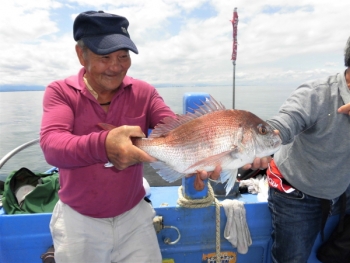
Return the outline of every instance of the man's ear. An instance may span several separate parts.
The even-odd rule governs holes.
[[[84,66],[85,66],[84,52],[82,48],[78,45],[76,45],[75,48],[77,55],[81,65]]]

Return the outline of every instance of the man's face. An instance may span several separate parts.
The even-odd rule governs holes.
[[[76,49],[79,60],[81,65],[85,67],[86,71],[85,77],[94,90],[98,92],[111,91],[115,90],[119,87],[123,80],[127,72],[131,65],[131,60],[129,55],[128,50],[119,50],[109,54],[105,55],[98,55],[94,53],[88,49],[84,52],[78,45]]]

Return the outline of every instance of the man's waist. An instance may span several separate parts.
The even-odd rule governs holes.
[[[276,165],[274,161],[275,160],[272,160],[269,165],[267,171],[266,170],[268,182],[270,187],[275,188],[281,191],[288,193],[290,193],[296,190],[284,177]]]

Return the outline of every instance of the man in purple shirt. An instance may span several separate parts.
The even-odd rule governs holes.
[[[161,256],[152,220],[155,211],[144,200],[145,191],[143,185],[142,162],[151,162],[156,160],[132,144],[131,137],[144,137],[149,128],[154,128],[166,116],[176,117],[165,103],[154,87],[143,81],[126,76],[128,70],[131,65],[129,50],[137,54],[138,50],[131,40],[127,30],[129,24],[127,18],[102,12],[88,11],[78,15],[74,22],[73,31],[78,59],[83,67],[78,74],[62,80],[55,81],[48,85],[45,92],[43,104],[44,110],[42,121],[40,143],[48,163],[60,169],[60,183],[59,200],[53,212],[50,226],[55,248],[55,259],[57,263],[100,262],[161,262]],[[220,172],[219,166],[211,174],[201,170],[198,174],[202,180],[210,177],[216,180]],[[267,167],[267,158],[262,158],[245,167]],[[109,131],[102,130],[96,125],[102,122],[118,127]],[[114,166],[110,168],[105,167],[106,162],[111,162]]]

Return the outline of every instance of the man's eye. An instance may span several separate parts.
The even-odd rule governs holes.
[[[130,55],[124,54],[126,55],[121,55],[117,57],[122,61],[128,60],[129,56]]]

